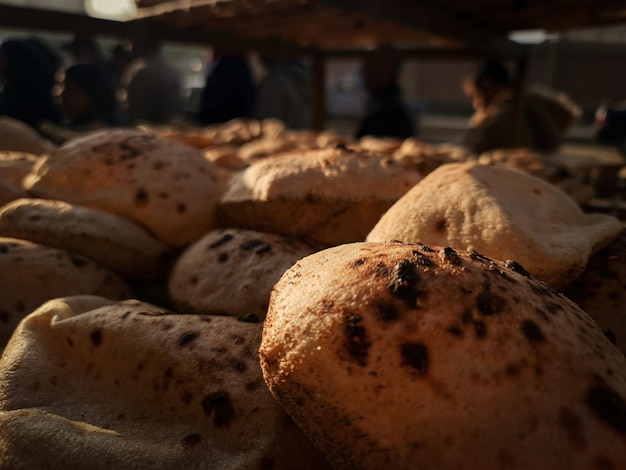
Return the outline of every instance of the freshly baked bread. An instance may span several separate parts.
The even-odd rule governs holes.
[[[21,121],[4,116],[0,116],[0,150],[4,150],[30,153],[38,156],[52,151],[56,148],[54,144],[40,135],[37,131]]]
[[[563,291],[565,295],[575,302],[593,318],[597,323],[616,343],[621,350],[626,353],[626,231],[622,231],[620,235],[602,250],[591,256],[584,271],[580,276],[565,287]]]
[[[40,160],[34,170],[25,180],[25,188],[37,197],[61,200],[113,213],[139,222],[165,243],[177,246],[182,246],[198,238],[216,226],[215,212],[220,193],[219,185],[214,166],[204,159],[201,151],[185,145],[138,130],[119,129],[99,132],[71,142]]]
[[[19,198],[29,196],[22,185],[22,181],[30,172],[37,159],[35,155],[23,152],[7,151],[0,151],[0,206]]]
[[[210,313],[238,316],[253,314],[260,319],[265,318],[272,288],[286,270],[298,260],[314,252],[314,248],[303,242],[277,235],[241,229],[223,229],[212,231],[191,245],[180,255],[170,275],[169,284],[170,295],[178,311],[209,314]]]
[[[302,259],[288,271],[275,286],[264,328],[260,354],[265,381],[278,401],[324,453],[334,469],[389,469],[412,468],[437,469],[553,469],[626,468],[626,358],[602,333],[588,315],[569,300],[528,275],[517,262],[495,262],[479,254],[414,244],[356,243],[331,248]]]
[[[10,238],[0,238],[0,312],[0,347],[5,344],[20,321],[27,315],[46,301],[58,297],[83,294],[101,295],[113,299],[125,299],[134,297],[132,289],[117,275],[82,255],[21,240]]]
[[[47,303],[23,321],[5,350],[0,362],[0,468],[7,469],[246,469],[327,469],[328,465],[276,402],[264,385],[257,354],[262,328],[261,323],[246,323],[230,317],[173,314],[153,305],[136,301],[114,302],[104,299],[79,297],[53,300]]]
[[[146,231],[144,227],[129,219],[102,211],[55,200],[22,198],[0,208],[0,237],[8,237],[17,238],[81,254],[127,278],[143,278],[154,277],[169,267],[168,262],[173,256],[171,248]]]
[[[498,260],[514,259],[520,262],[531,274],[556,288],[561,288],[580,274],[584,268],[590,255],[604,246],[618,235],[622,226],[615,217],[597,214],[584,214],[576,202],[552,184],[523,172],[507,168],[469,163],[444,165],[432,172],[388,210],[368,235],[366,241],[377,242],[397,240],[405,242],[418,242],[476,251]]]
[[[422,178],[419,174],[407,170],[388,158],[362,151],[358,152],[344,148],[325,148],[266,158],[253,164],[235,176],[221,203],[224,226],[232,226],[298,237],[304,237],[328,246],[353,241],[363,240],[382,214],[400,197]]]

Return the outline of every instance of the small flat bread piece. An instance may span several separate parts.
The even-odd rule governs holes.
[[[37,156],[29,153],[12,151],[0,151],[0,206],[19,198],[28,197],[28,194],[23,187],[22,183],[24,178],[29,174],[37,160]]]
[[[563,293],[577,304],[590,315],[605,332],[613,339],[621,350],[626,353],[626,231],[622,231],[620,235],[602,250],[591,257],[583,273],[564,288]]]
[[[233,318],[171,313],[153,305],[135,301],[116,302],[84,296],[52,300],[22,321],[0,361],[0,467],[8,469],[215,469],[328,469],[328,465],[275,401],[264,385],[257,354],[262,328],[261,323],[244,323]]]
[[[304,242],[278,235],[242,229],[221,229],[209,233],[191,245],[181,254],[172,270],[169,281],[169,291],[175,306],[182,312],[225,314],[235,316],[254,314],[259,319],[265,318],[272,288],[284,273],[289,268],[298,260],[314,252],[314,248]]]
[[[175,246],[182,246],[198,238],[216,226],[216,208],[221,193],[214,166],[204,158],[201,151],[177,142],[135,129],[117,129],[99,132],[69,142],[58,150],[41,159],[24,183],[27,190],[37,197],[61,200],[113,213],[134,220],[143,225],[162,241]]]
[[[222,225],[282,234],[288,236],[306,238],[326,246],[364,239],[383,213],[399,198],[422,178],[418,173],[407,170],[389,158],[363,151],[350,150],[344,147],[302,151],[263,159],[251,165],[233,177],[230,187],[222,199],[220,207],[223,220]]]
[[[568,299],[527,274],[517,262],[496,262],[478,254],[416,244],[354,243],[331,248],[302,259],[287,272],[275,286],[264,328],[260,354],[265,381],[278,401],[338,469],[545,469],[626,468],[626,358],[602,333],[588,315]]]
[[[0,237],[8,237],[17,238],[81,254],[127,278],[145,278],[154,277],[166,269],[173,254],[172,249],[149,233],[144,227],[129,219],[102,211],[55,200],[22,198],[0,208]]]
[[[4,116],[0,116],[0,150],[16,151],[30,153],[38,156],[53,151],[56,147],[53,143],[41,136],[37,131],[21,121]]]
[[[58,297],[83,294],[98,295],[118,300],[133,298],[134,292],[123,279],[114,273],[82,255],[14,238],[0,238],[0,316],[0,346],[5,344],[20,321],[46,301]]]
[[[388,210],[368,235],[366,241],[379,242],[398,240],[409,243],[417,242],[447,246],[463,250],[474,250],[498,260],[514,259],[523,265],[531,274],[555,288],[561,288],[580,274],[584,268],[590,255],[602,248],[620,233],[622,225],[615,217],[598,214],[585,214],[574,200],[554,185],[526,173],[503,167],[482,165],[474,163],[445,164],[431,173]]]

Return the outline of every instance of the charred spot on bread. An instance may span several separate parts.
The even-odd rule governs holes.
[[[182,439],[182,445],[185,449],[189,449],[192,448],[201,442],[202,438],[201,434],[195,433],[194,434],[190,434],[186,436]]]
[[[419,342],[407,342],[400,345],[400,352],[402,360],[400,365],[402,366],[409,367],[420,376],[424,376],[428,374],[430,363],[430,359],[428,350],[426,346]]]
[[[90,336],[91,342],[92,342],[94,346],[100,346],[100,345],[102,341],[102,333],[101,329],[96,329],[91,332]]]
[[[235,417],[235,412],[232,401],[229,394],[224,391],[219,391],[205,396],[202,401],[202,407],[206,417],[213,416],[213,425],[218,428],[228,428]]]
[[[179,341],[179,346],[184,346],[190,343],[195,340],[200,336],[199,333],[195,332],[185,332],[181,337]]]
[[[424,296],[425,292],[417,287],[419,280],[419,276],[415,265],[408,260],[403,259],[392,267],[389,290],[392,295],[402,301],[408,309],[418,309],[417,300]]]
[[[344,346],[348,353],[349,358],[362,367],[366,366],[371,343],[368,337],[366,329],[362,324],[363,319],[360,315],[354,314],[347,314],[345,318],[344,329],[345,341]]]
[[[507,260],[505,263],[506,266],[513,271],[525,277],[529,278],[531,277],[529,273],[525,270],[521,264],[513,260]]]
[[[621,434],[626,435],[626,404],[623,398],[619,395],[611,388],[605,384],[599,384],[592,387],[587,393],[585,401],[586,405],[593,411],[596,416]]]
[[[208,245],[208,249],[213,249],[225,244],[234,239],[234,235],[230,234],[231,233],[226,233],[217,240],[214,242]]]
[[[526,319],[522,322],[521,329],[524,335],[528,341],[534,344],[539,344],[547,341],[540,327],[534,321]]]
[[[254,313],[247,313],[249,314],[242,315],[238,317],[237,316],[237,320],[242,322],[249,323],[260,323],[260,320],[258,316]]]
[[[223,263],[227,261],[229,258],[229,256],[227,252],[222,252],[224,253],[220,253],[218,257],[218,261],[219,263]]]
[[[400,317],[400,311],[392,303],[379,301],[374,303],[374,308],[376,312],[378,317],[383,323],[387,323],[392,322],[396,320]]]
[[[144,206],[148,204],[149,202],[149,196],[146,190],[142,188],[141,188],[136,191],[135,196],[135,204],[138,206]]]
[[[488,280],[486,280],[483,285],[483,290],[478,295],[476,299],[476,306],[479,313],[484,316],[490,316],[500,314],[503,310],[505,306],[505,299],[495,294],[491,290],[490,285]]]
[[[445,247],[440,253],[443,261],[451,264],[457,266],[459,266],[463,263],[457,252],[453,248],[449,247]]]
[[[447,228],[447,221],[444,217],[443,219],[436,220],[434,228],[435,232],[440,233],[445,233],[445,232]]]
[[[266,244],[254,252],[258,255],[262,255],[268,253],[272,250],[272,247],[268,244]]]
[[[241,244],[240,247],[243,250],[247,251],[260,246],[264,244],[263,240],[257,239],[251,239]]]
[[[68,255],[70,260],[74,266],[79,267],[83,267],[87,265],[88,261],[84,258],[77,255],[73,253],[69,253]]]

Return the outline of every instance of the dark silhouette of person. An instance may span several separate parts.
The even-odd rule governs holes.
[[[183,109],[180,73],[165,60],[162,53],[162,43],[152,38],[144,37],[133,41],[133,51],[136,56],[134,60],[126,66],[125,74],[130,75],[121,81],[127,84],[126,88],[128,112],[128,119],[132,125],[143,122],[155,124],[168,124],[182,113]]]
[[[52,89],[56,85],[55,76],[60,64],[60,59],[44,44],[36,38],[11,38],[3,40],[0,46],[0,79],[2,86],[0,93],[0,114],[22,121],[34,128],[38,128],[39,123],[45,120],[59,123],[61,118],[61,113],[54,100]]]
[[[246,57],[238,54],[222,53],[216,51],[202,92],[197,119],[206,124],[223,123],[235,118],[252,116],[255,103],[255,87],[251,69]]]
[[[312,112],[312,86],[311,75],[308,65],[296,58],[275,59],[268,57],[262,57],[262,63],[269,71],[258,87],[255,110],[255,117],[259,119],[272,118],[280,118],[290,129],[307,129],[311,128]]]
[[[61,109],[68,120],[66,124],[68,128],[76,130],[84,130],[101,127],[118,126],[122,124],[118,111],[118,104],[116,94],[116,86],[113,74],[103,64],[93,63],[81,63],[69,67],[65,72],[63,91],[61,95]]]
[[[73,64],[92,62],[102,63],[104,59],[101,48],[97,42],[93,37],[81,35],[76,35],[71,41],[62,45],[62,48],[70,53]]]
[[[474,114],[470,119],[470,126],[463,140],[467,148],[477,154],[492,150],[504,148],[527,148],[545,152],[551,152],[557,149],[563,140],[567,130],[579,116],[580,108],[563,95],[547,90],[532,90],[520,97],[518,107],[514,106],[512,83],[507,67],[501,61],[490,61],[481,65],[477,72],[463,82],[463,90],[472,100]]]
[[[401,63],[394,50],[387,48],[380,48],[368,54],[365,59],[361,71],[365,86],[369,96],[364,117],[361,121],[357,133],[357,139],[365,136],[406,138],[415,135],[416,131],[415,121],[409,109],[403,100],[398,81]]]

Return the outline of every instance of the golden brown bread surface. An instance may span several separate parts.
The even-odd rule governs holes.
[[[580,274],[584,268],[590,255],[604,246],[617,236],[622,229],[622,224],[616,218],[601,214],[585,214],[574,200],[550,183],[522,172],[507,168],[469,163],[443,165],[431,173],[408,192],[389,209],[367,236],[367,241],[382,242],[397,240],[410,243],[418,242],[451,247],[462,250],[474,250],[498,260],[514,259],[519,262],[534,276],[556,288],[561,288]]]
[[[261,320],[265,318],[272,288],[286,270],[301,258],[315,252],[314,248],[301,241],[279,235],[241,229],[223,229],[210,232],[187,248],[176,261],[169,278],[169,290],[175,306],[180,312],[221,314],[236,316],[254,314]]]
[[[51,299],[64,296],[86,294],[103,296],[118,300],[134,297],[133,290],[120,276],[95,262],[79,254],[26,241],[7,237],[0,237],[0,313],[0,346],[5,344],[20,321],[43,303]]]
[[[275,286],[265,324],[260,352],[263,375],[273,394],[303,430],[322,449],[333,466],[340,469],[421,468],[446,469],[555,468],[624,468],[626,464],[626,360],[578,306],[528,275],[519,264],[495,262],[479,254],[414,244],[354,243],[331,248],[302,259],[287,272]]]
[[[263,159],[253,164],[233,177],[231,184],[221,201],[220,208],[224,225],[307,238],[327,246],[353,241],[362,241],[381,216],[392,204],[422,178],[418,173],[407,170],[393,160],[371,152],[350,150],[345,148],[326,148],[317,150],[299,151]]]
[[[272,397],[263,383],[257,354],[262,324],[242,322],[230,317],[173,314],[156,306],[136,301],[114,302],[106,299],[82,296],[55,300],[47,303],[22,322],[0,360],[0,468],[23,469],[66,469],[70,468],[117,469],[324,469],[328,466]]]
[[[58,150],[41,159],[24,182],[26,189],[37,197],[61,200],[113,213],[133,220],[143,225],[165,243],[177,246],[182,246],[198,238],[216,225],[215,213],[220,192],[220,184],[213,165],[204,158],[200,150],[151,134],[133,129],[119,129],[99,132],[70,141]]]
[[[81,254],[114,271],[127,278],[146,278],[153,277],[165,270],[169,258],[173,256],[171,248],[150,234],[144,227],[129,219],[99,210],[54,200],[23,198],[14,201],[0,208],[0,237],[8,237],[17,238]]]
[[[30,172],[37,159],[35,155],[23,152],[5,151],[0,151],[0,206],[19,198],[29,196],[22,185],[22,181]]]

